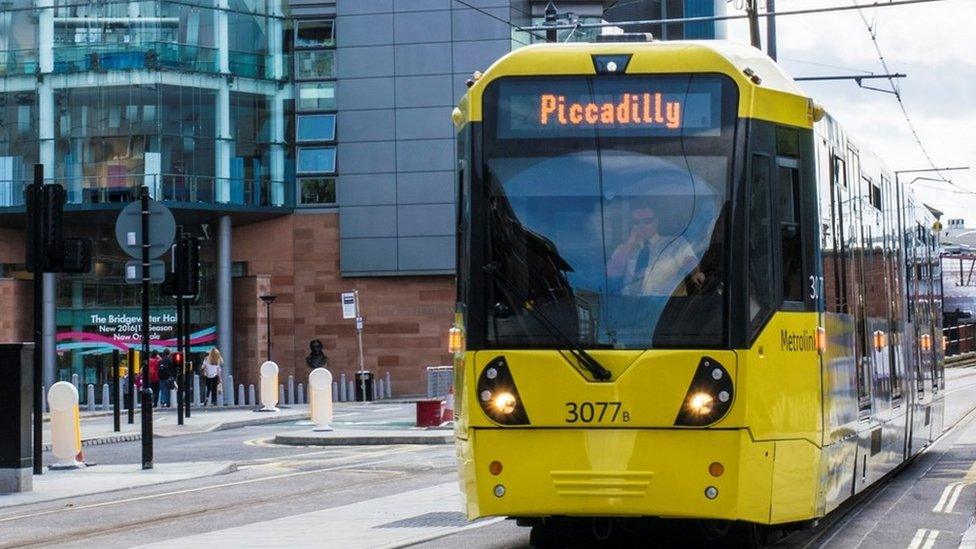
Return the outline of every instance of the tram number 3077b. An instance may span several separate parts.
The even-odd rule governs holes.
[[[622,402],[617,402],[566,402],[565,404],[567,415],[565,419],[566,423],[597,423],[630,422],[630,412],[621,410]]]

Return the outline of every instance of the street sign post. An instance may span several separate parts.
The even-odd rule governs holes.
[[[158,258],[171,248],[176,232],[175,219],[171,211],[164,205],[150,199],[148,204],[149,218],[149,259]],[[117,218],[115,233],[119,246],[131,257],[138,260],[142,259],[142,223],[141,216],[142,212],[140,202],[133,202],[124,208]]]
[[[130,260],[125,263],[125,284],[142,284],[141,262],[137,260]],[[149,265],[150,279],[150,283],[157,284],[164,282],[165,278],[165,263],[161,260],[151,260]]]
[[[365,373],[362,335],[363,329],[363,317],[361,316],[358,295],[358,289],[351,292],[346,292],[341,294],[341,301],[343,313],[343,319],[355,319],[357,336],[359,367],[359,373]],[[359,376],[361,383],[361,389],[363,397],[363,402],[367,402],[366,391],[366,375]]]
[[[153,469],[152,412],[152,392],[148,363],[150,352],[150,311],[149,296],[151,283],[162,283],[165,279],[165,265],[150,260],[160,257],[171,247],[176,231],[175,220],[171,211],[165,206],[149,198],[148,187],[142,186],[140,190],[140,200],[125,207],[119,215],[115,227],[116,237],[120,247],[130,256],[138,260],[126,265],[126,278],[129,282],[130,264],[134,263],[133,274],[138,276],[142,291],[142,321],[141,325],[143,382],[140,394],[142,409],[141,419],[142,469]]]

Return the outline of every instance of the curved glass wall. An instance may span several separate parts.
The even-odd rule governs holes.
[[[286,51],[286,22],[282,0],[104,1],[90,4],[72,0],[16,0],[0,3],[0,207],[22,205],[22,189],[35,163],[45,164],[47,177],[66,186],[72,205],[132,201],[141,185],[148,185],[154,198],[186,203],[286,208],[294,204],[294,163],[289,161],[285,132],[286,102],[292,101],[292,87],[287,85],[292,61]]]

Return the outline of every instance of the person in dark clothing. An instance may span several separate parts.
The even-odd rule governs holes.
[[[176,387],[176,370],[174,362],[169,349],[168,348],[163,350],[159,365],[159,377],[160,405],[164,407],[171,407],[170,398],[170,391]]]
[[[321,341],[317,339],[310,341],[309,347],[310,352],[306,359],[306,363],[310,370],[313,370],[317,368],[325,368],[328,364],[328,359],[323,350],[323,345]]]

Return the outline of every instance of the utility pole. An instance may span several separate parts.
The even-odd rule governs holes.
[[[767,17],[767,52],[770,58],[776,61],[777,59],[777,41],[776,32],[775,9],[775,0],[766,0],[766,10],[769,15]]]
[[[762,48],[759,23],[759,17],[757,7],[758,0],[747,0],[746,10],[749,22],[750,35],[751,45],[758,49]]]

